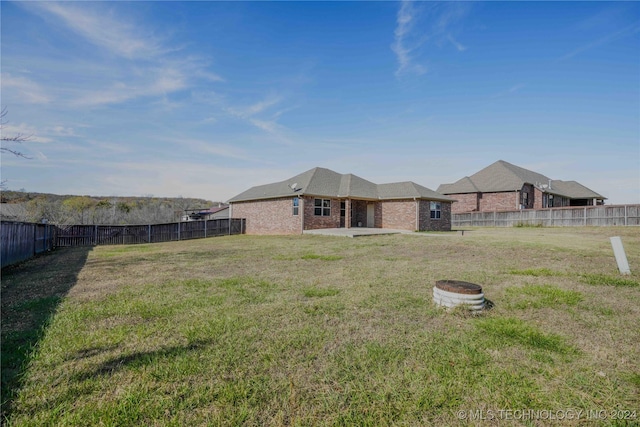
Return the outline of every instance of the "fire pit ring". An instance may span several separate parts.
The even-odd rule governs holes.
[[[436,304],[446,307],[451,308],[463,305],[470,310],[482,310],[485,304],[484,295],[482,291],[482,287],[476,284],[455,280],[437,280],[433,290],[433,297]]]

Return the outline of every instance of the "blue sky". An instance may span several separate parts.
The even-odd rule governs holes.
[[[4,135],[23,133],[32,137],[21,147],[32,159],[2,156],[2,178],[11,189],[63,194],[184,196],[224,201],[251,186],[282,180],[317,166],[354,174],[377,183],[411,180],[433,189],[471,174],[500,159],[540,172],[554,179],[576,180],[609,198],[608,203],[640,203],[640,2],[106,2],[1,2],[2,106],[9,110]]]

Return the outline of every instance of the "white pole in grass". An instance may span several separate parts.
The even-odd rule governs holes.
[[[626,255],[623,246],[620,236],[616,236],[610,238],[616,260],[620,273],[626,275],[631,274],[630,269]]]

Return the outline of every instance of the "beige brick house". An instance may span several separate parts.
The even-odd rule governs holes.
[[[455,200],[412,182],[402,182],[386,184],[376,184],[352,174],[341,174],[328,169],[317,167],[284,181],[253,187],[229,200],[231,218],[246,218],[246,234],[300,234],[307,229],[364,227],[427,231],[428,230],[451,230],[451,203]]]
[[[453,213],[460,213],[478,211],[492,211],[526,209],[536,209],[571,206],[586,206],[604,204],[605,197],[582,185],[575,181],[553,180],[543,175],[500,160],[468,177],[463,178],[454,183],[439,185],[438,192],[456,199],[452,209]]]

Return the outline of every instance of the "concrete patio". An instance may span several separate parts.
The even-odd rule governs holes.
[[[358,227],[356,228],[330,228],[324,229],[304,230],[303,234],[349,237],[352,238],[356,237],[376,235],[397,234],[414,234],[414,232],[406,230],[375,228]]]

